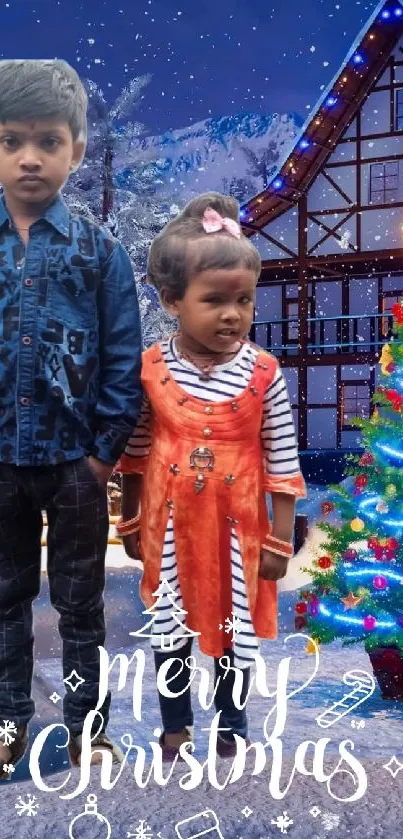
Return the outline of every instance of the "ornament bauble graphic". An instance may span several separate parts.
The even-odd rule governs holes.
[[[86,817],[90,817],[94,818],[105,826],[105,831],[101,839],[110,839],[111,835],[111,827],[109,821],[103,815],[98,812],[97,805],[97,797],[94,793],[87,796],[87,801],[84,812],[79,814],[71,822],[69,828],[69,835],[70,839],[80,839],[80,826],[76,830],[75,826],[80,820]]]

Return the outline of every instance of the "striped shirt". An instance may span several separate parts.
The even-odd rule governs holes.
[[[182,388],[191,395],[204,401],[217,403],[239,396],[248,386],[253,374],[258,352],[257,348],[245,343],[231,362],[215,367],[208,381],[200,381],[200,371],[189,361],[181,357],[177,351],[175,337],[161,343],[161,351],[170,374]],[[278,366],[275,376],[264,397],[261,436],[265,470],[268,474],[289,477],[298,474],[300,470],[293,418],[286,384],[282,372]],[[157,598],[153,613],[154,617],[151,642],[153,649],[178,649],[185,644],[190,635],[197,635],[186,628],[185,616],[177,572],[173,519],[171,514],[168,522],[162,556],[159,590],[155,594]],[[235,667],[248,668],[259,651],[259,642],[254,630],[248,604],[240,546],[236,532],[232,530],[231,545],[232,613],[231,624],[226,627],[229,639],[228,646],[233,646]],[[139,421],[128,442],[125,454],[133,458],[146,457],[149,453],[151,442],[150,420],[151,414],[149,401],[144,396]]]
[[[192,396],[208,402],[219,402],[239,396],[247,387],[252,377],[258,353],[257,349],[249,344],[243,344],[235,358],[225,364],[216,366],[207,382],[199,379],[200,371],[189,361],[180,357],[177,351],[175,339],[171,338],[161,344],[161,351],[170,374],[182,388]],[[276,374],[264,397],[261,434],[265,471],[271,475],[291,476],[297,474],[300,470],[294,424],[286,383],[279,366]],[[150,406],[146,396],[144,397],[139,421],[128,442],[125,452],[128,457],[143,457],[148,455],[151,441],[150,422]]]

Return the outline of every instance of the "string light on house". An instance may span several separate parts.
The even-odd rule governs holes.
[[[355,65],[360,65],[364,63],[364,59],[361,53],[355,53],[353,56],[352,60]]]
[[[325,103],[327,107],[333,107],[337,102],[337,97],[333,95],[331,95],[325,100],[327,101]]]
[[[300,148],[305,150],[306,149],[310,147],[311,143],[307,138],[302,138],[299,144]]]
[[[272,186],[275,190],[277,190],[281,189],[284,184],[284,183],[283,179],[278,177],[273,181]]]

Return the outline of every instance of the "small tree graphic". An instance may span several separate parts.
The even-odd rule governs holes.
[[[157,601],[148,609],[144,610],[142,614],[151,617],[147,624],[140,629],[129,633],[131,636],[144,638],[147,637],[155,639],[160,638],[161,650],[172,650],[175,641],[181,638],[187,638],[199,636],[201,632],[196,632],[188,628],[183,621],[188,612],[175,602],[178,598],[178,593],[173,589],[168,581],[163,579],[156,590],[153,594]],[[172,617],[181,631],[175,631],[168,635],[161,633],[156,633],[154,627],[154,623],[159,615],[159,609],[164,606],[164,612],[167,618]],[[169,612],[166,605],[171,605],[171,609]]]

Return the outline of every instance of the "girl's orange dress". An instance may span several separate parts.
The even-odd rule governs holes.
[[[160,578],[161,560],[168,519],[172,514],[175,539],[178,578],[188,627],[199,634],[200,649],[207,655],[220,657],[229,645],[228,636],[225,632],[225,620],[231,616],[232,606],[230,551],[231,532],[235,531],[240,545],[249,610],[256,635],[262,638],[275,638],[277,633],[277,600],[276,583],[259,578],[260,549],[270,529],[265,493],[280,492],[295,496],[306,495],[302,473],[288,477],[265,475],[261,438],[263,397],[276,372],[278,361],[268,353],[260,352],[248,387],[237,398],[209,404],[186,393],[171,377],[158,344],[143,353],[142,383],[151,405],[152,417],[152,443],[149,457],[141,459],[122,456],[119,467],[123,473],[144,473],[141,506],[141,549],[144,565],[140,593],[147,608],[153,606]]]

